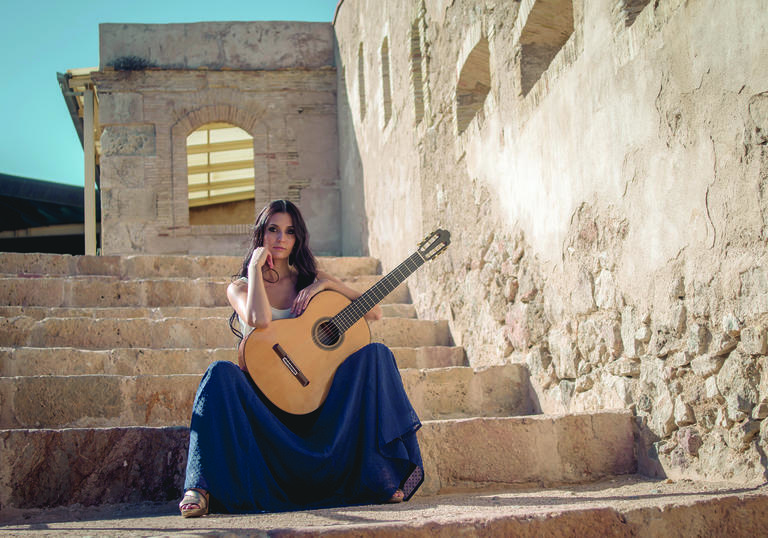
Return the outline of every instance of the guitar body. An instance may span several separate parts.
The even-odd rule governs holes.
[[[291,414],[302,415],[318,409],[326,399],[338,367],[352,354],[370,343],[370,330],[363,316],[384,298],[426,261],[433,259],[450,245],[450,232],[438,228],[423,240],[415,252],[363,294],[352,301],[340,293],[328,290],[316,294],[310,301],[305,311],[297,318],[272,321],[266,329],[253,331],[242,340],[239,350],[239,362],[266,397],[279,408]]]
[[[243,339],[239,351],[240,364],[245,366],[252,379],[268,399],[282,410],[294,414],[307,414],[319,408],[327,396],[336,371],[348,356],[370,343],[370,328],[362,317],[336,338],[328,334],[329,328],[327,321],[352,302],[343,295],[333,291],[322,291],[311,299],[305,311],[297,318],[272,321],[266,329],[253,331]]]

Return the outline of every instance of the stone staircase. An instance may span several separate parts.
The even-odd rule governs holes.
[[[224,290],[241,259],[224,256],[108,256],[100,257],[2,253],[0,263],[0,522],[54,519],[66,528],[66,521],[101,514],[116,528],[115,514],[142,516],[160,511],[170,518],[153,532],[177,528],[183,520],[174,514],[185,467],[190,409],[201,374],[212,360],[236,360],[235,341],[226,322],[230,312]],[[416,531],[402,507],[440,506],[440,499],[487,499],[486,492],[559,485],[578,489],[601,480],[631,480],[636,491],[648,482],[637,476],[633,416],[626,411],[554,416],[531,415],[527,369],[520,363],[475,370],[467,366],[462,348],[454,346],[447,322],[418,320],[404,284],[383,300],[384,319],[371,324],[373,338],[393,348],[407,392],[424,425],[419,434],[427,478],[414,500],[403,505],[375,507],[368,532]],[[360,291],[377,281],[378,261],[368,258],[321,258],[321,266]],[[282,529],[289,533],[321,532],[360,534],[362,527],[340,521],[315,526],[318,511],[293,514]],[[462,513],[471,520],[471,514],[458,508],[445,529],[461,528]],[[257,516],[237,516],[242,528]],[[424,528],[428,533],[443,526],[438,522]],[[505,515],[507,522],[523,516]]]

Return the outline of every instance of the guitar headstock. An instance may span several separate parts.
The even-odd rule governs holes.
[[[421,242],[417,250],[420,256],[426,261],[433,259],[444,251],[450,243],[450,232],[442,229],[436,229]]]

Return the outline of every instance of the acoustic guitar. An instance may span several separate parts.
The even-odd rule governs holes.
[[[423,264],[445,250],[450,243],[450,232],[438,228],[428,236],[413,254],[354,301],[335,291],[327,290],[316,294],[301,315],[292,319],[273,320],[265,330],[254,330],[244,338],[239,347],[239,361],[265,396],[275,405],[286,412],[299,415],[313,412],[325,401],[337,368],[352,354],[371,342],[370,329],[363,316]]]

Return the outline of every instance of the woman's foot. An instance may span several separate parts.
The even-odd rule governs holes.
[[[208,509],[209,493],[204,490],[198,489],[190,489],[185,492],[184,496],[179,505],[180,512],[183,517],[197,517],[207,515]]]
[[[398,489],[387,502],[388,503],[399,503],[403,501],[404,499],[404,493],[402,490]]]

